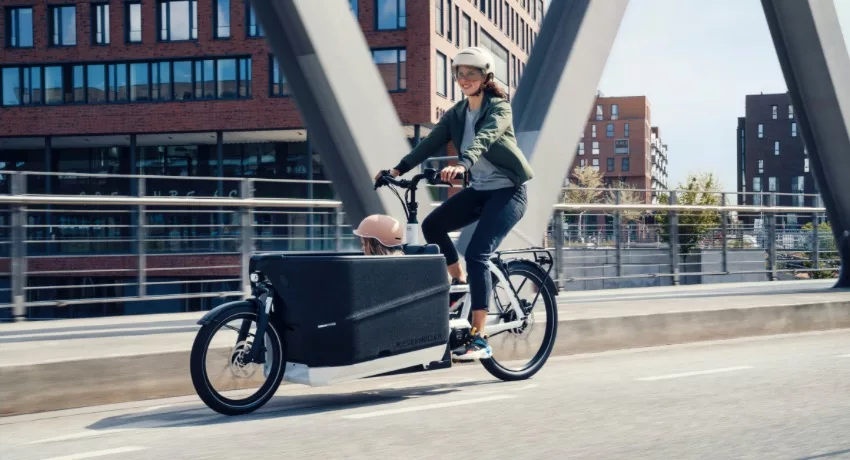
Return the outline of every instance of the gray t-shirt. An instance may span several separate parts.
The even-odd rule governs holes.
[[[491,163],[482,156],[478,160],[469,170],[471,175],[470,187],[480,190],[494,190],[509,187],[514,187],[514,183]],[[473,111],[468,109],[460,151],[464,152],[471,146],[474,141],[475,135],[475,125],[480,114],[480,109]]]

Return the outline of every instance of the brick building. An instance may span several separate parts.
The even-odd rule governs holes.
[[[658,190],[665,190],[667,181],[667,146],[661,142],[659,130],[651,126],[651,111],[648,99],[644,96],[616,97],[606,97],[600,93],[592,110],[577,148],[577,154],[573,167],[590,167],[602,171],[606,185],[622,181],[644,192],[645,199],[647,203],[655,198]]]
[[[243,0],[85,0],[52,4],[37,0],[3,2],[0,26],[0,193],[10,193],[9,176],[2,171],[69,172],[224,178],[218,181],[150,179],[145,190],[148,195],[209,196],[236,195],[240,192],[228,176],[285,179],[324,179],[320,152],[313,151],[310,138],[251,6]],[[412,144],[416,143],[462,95],[450,74],[452,57],[464,46],[483,46],[494,52],[497,78],[514,94],[543,19],[544,0],[349,0],[349,7],[357,18]],[[132,216],[119,217],[52,213],[30,215],[31,240],[67,239],[70,229],[45,224],[77,224],[74,236],[94,242],[82,244],[31,244],[27,251],[49,266],[54,259],[82,272],[111,262],[87,255],[111,253],[132,266],[133,244],[105,245],[94,229],[100,224],[129,224]],[[26,186],[29,193],[136,195],[138,191],[135,181],[65,176],[29,176]],[[262,249],[300,249],[317,216],[293,215],[268,217],[270,235],[278,238]],[[170,252],[217,252],[184,241],[182,229],[190,224],[204,225],[203,216],[150,213],[151,222],[163,225],[162,239],[174,238]],[[333,192],[328,184],[256,185],[258,197],[332,198]],[[8,262],[8,249],[0,245],[0,273]],[[44,279],[32,282],[80,282],[72,277],[66,280]],[[191,237],[216,237],[212,230]],[[0,213],[0,232],[6,223],[7,215]],[[107,294],[113,296],[129,295],[126,290]],[[207,261],[199,254],[196,265]],[[168,289],[185,289],[177,284]]]
[[[738,118],[737,139],[737,186],[739,204],[756,205],[767,204],[771,193],[777,193],[777,205],[794,207],[819,206],[817,196],[805,196],[819,193],[809,166],[809,160],[794,113],[794,108],[787,93],[747,95],[745,101],[745,117]],[[780,216],[780,224],[794,228],[811,221],[811,216],[792,214]]]

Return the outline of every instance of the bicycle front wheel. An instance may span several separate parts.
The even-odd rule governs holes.
[[[552,352],[557,334],[558,316],[556,294],[554,284],[540,266],[529,261],[517,260],[508,262],[506,277],[509,281],[509,286],[494,280],[490,311],[490,315],[500,315],[502,322],[514,322],[512,289],[516,291],[516,296],[527,315],[526,319],[521,327],[501,332],[490,336],[488,341],[492,349],[492,358],[481,360],[482,365],[494,376],[502,380],[509,381],[523,380],[531,377],[541,369]]]

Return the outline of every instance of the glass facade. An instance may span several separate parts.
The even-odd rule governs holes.
[[[88,104],[206,99],[234,99],[251,97],[251,57],[232,57],[182,61],[163,60],[127,63],[95,63],[83,65],[66,64],[59,66],[3,67],[0,82],[2,88],[2,106],[74,103],[90,103]]]
[[[373,58],[384,81],[386,86],[389,91],[399,91],[407,89],[407,76],[406,67],[407,55],[405,49],[383,49],[372,51]]]

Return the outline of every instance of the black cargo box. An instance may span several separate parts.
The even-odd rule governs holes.
[[[344,366],[438,346],[445,346],[448,341],[448,307],[450,286],[447,279],[445,258],[441,255],[365,256],[359,253],[266,253],[252,256],[250,271],[259,270],[270,280],[276,292],[275,315],[283,322],[288,361],[314,367]]]

